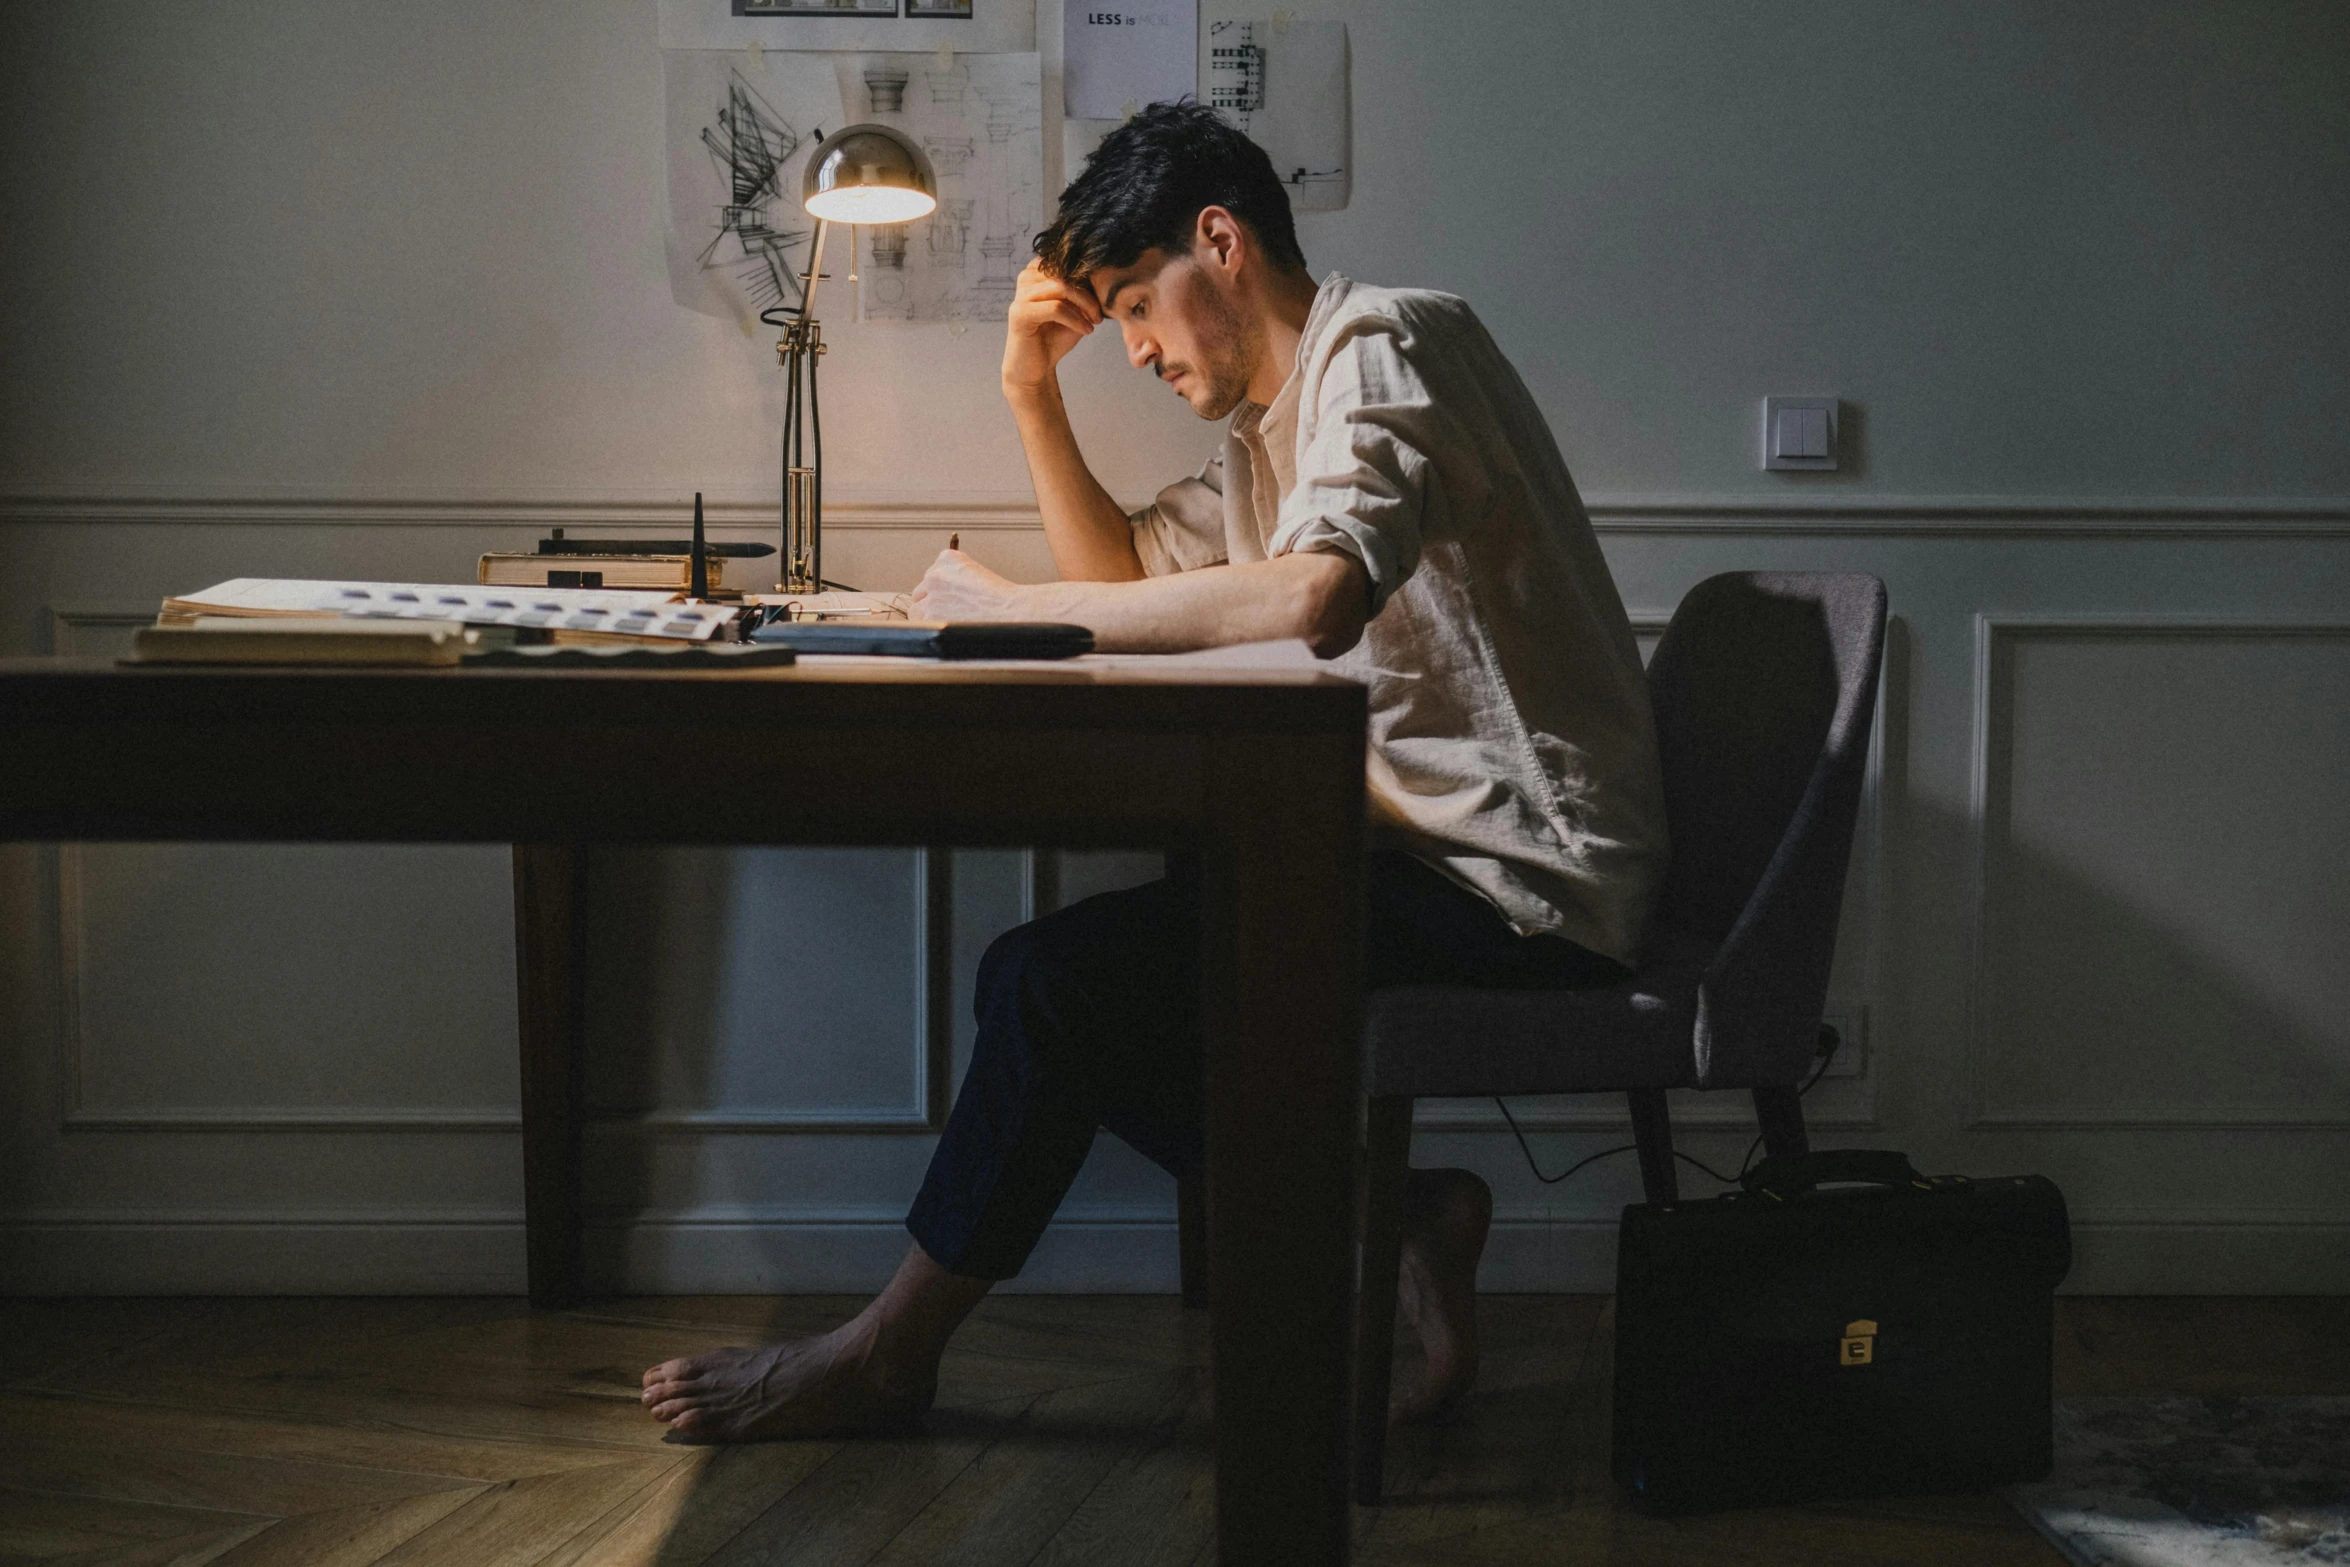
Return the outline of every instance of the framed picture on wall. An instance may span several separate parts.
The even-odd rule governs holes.
[[[790,16],[843,17],[895,17],[899,0],[732,0],[732,15],[751,17]]]
[[[971,20],[975,13],[975,0],[731,0],[731,14],[744,17],[798,16],[840,18],[896,17],[901,14],[911,20]]]
[[[660,46],[664,49],[741,49],[756,45],[769,49],[827,52],[927,52],[946,44],[957,53],[1024,53],[1035,51],[1035,21],[1039,0],[658,0]]]

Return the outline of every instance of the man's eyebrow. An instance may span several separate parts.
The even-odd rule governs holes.
[[[1112,287],[1109,293],[1101,302],[1101,307],[1105,315],[1112,309],[1119,294],[1128,287],[1138,281],[1130,276],[1121,280]]]

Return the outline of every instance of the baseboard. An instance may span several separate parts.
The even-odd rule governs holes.
[[[11,1295],[509,1295],[525,1289],[524,1227],[518,1221],[306,1222],[206,1220],[195,1222],[0,1222],[0,1293]]]
[[[49,1219],[0,1221],[0,1295],[508,1295],[523,1291],[525,1241],[515,1220],[242,1221],[209,1217],[194,1222]],[[903,1257],[907,1233],[894,1219],[671,1219],[590,1228],[591,1277],[598,1293],[834,1293],[878,1289]],[[2235,1223],[2150,1219],[2075,1223],[2075,1265],[2063,1289],[2076,1294],[2350,1294],[2350,1222]],[[1172,1293],[1178,1285],[1174,1225],[1162,1217],[1079,1219],[1053,1226],[1010,1291],[1044,1293]],[[1615,1225],[1607,1220],[1498,1220],[1480,1274],[1480,1288],[1493,1293],[1606,1293],[1614,1283]]]

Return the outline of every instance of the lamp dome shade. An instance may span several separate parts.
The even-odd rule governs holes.
[[[823,140],[808,159],[803,180],[802,206],[819,219],[856,224],[898,223],[924,216],[936,208],[936,179],[925,153],[900,131],[883,124],[867,123],[845,127]]]

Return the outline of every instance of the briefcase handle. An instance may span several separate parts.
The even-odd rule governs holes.
[[[1791,1159],[1766,1158],[1740,1180],[1745,1190],[1796,1193],[1824,1183],[1845,1182],[1904,1186],[1924,1179],[1903,1153],[1890,1150],[1820,1150]]]

